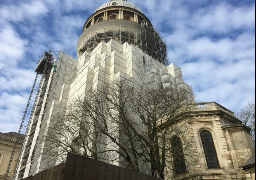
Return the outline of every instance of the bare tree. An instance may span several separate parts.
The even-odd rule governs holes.
[[[48,133],[47,139],[48,155],[54,159],[64,156],[67,152],[71,152],[118,165],[140,172],[147,173],[156,177],[165,178],[165,170],[173,170],[173,160],[179,158],[182,166],[184,156],[195,156],[192,146],[192,139],[185,137],[185,133],[189,127],[185,126],[181,128],[173,125],[188,119],[190,109],[184,104],[194,102],[191,94],[185,89],[168,91],[162,88],[147,88],[144,86],[132,86],[125,82],[121,82],[87,94],[85,98],[79,98],[67,109],[66,113],[55,118],[54,124]],[[177,147],[171,146],[171,139],[174,135],[183,139],[182,144],[176,143]],[[181,148],[185,153],[179,152]]]
[[[247,103],[249,104],[242,109],[236,114],[237,118],[241,120],[245,125],[251,128],[251,133],[254,144],[255,144],[255,103]]]

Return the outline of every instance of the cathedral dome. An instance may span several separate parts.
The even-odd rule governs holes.
[[[138,11],[141,13],[143,13],[143,11],[132,3],[130,2],[125,1],[127,0],[112,0],[102,5],[98,8],[97,8],[95,12],[96,12],[102,9],[110,7],[116,7],[121,6],[126,7],[137,10]]]
[[[79,38],[77,44],[76,48],[78,57],[82,56],[84,52],[92,52],[95,47],[102,41],[106,43],[113,39],[118,42],[122,44],[126,43],[131,44],[139,48],[144,52],[163,63],[167,63],[167,55],[166,46],[160,35],[156,32],[153,26],[150,21],[145,15],[142,10],[126,0],[109,0],[108,2],[100,6],[86,21],[83,27],[82,33]]]

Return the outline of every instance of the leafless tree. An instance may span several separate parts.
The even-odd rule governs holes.
[[[190,109],[184,104],[193,102],[192,96],[186,89],[172,90],[166,90],[162,88],[147,88],[144,86],[131,86],[126,81],[109,86],[105,86],[101,89],[87,94],[85,98],[80,98],[70,105],[65,114],[56,117],[52,126],[49,130],[47,140],[48,154],[54,159],[62,157],[69,152],[71,152],[118,165],[140,172],[151,174],[153,176],[165,179],[165,170],[173,170],[173,160],[179,158],[183,161],[185,156],[190,157],[195,156],[193,148],[193,140],[185,135],[189,128],[188,126],[179,127],[175,125],[185,120],[189,119],[189,113]],[[177,144],[177,147],[171,146],[171,139],[174,135],[182,139],[182,144]],[[180,149],[183,151],[181,154]]]
[[[249,104],[242,109],[236,114],[237,118],[241,120],[245,125],[251,128],[251,133],[254,144],[255,144],[255,103],[247,103]]]

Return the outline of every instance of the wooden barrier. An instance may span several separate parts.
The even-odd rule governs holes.
[[[119,167],[102,162],[81,156],[70,153],[68,153],[66,162],[47,170],[41,172],[35,175],[24,179],[25,180],[160,180],[160,179],[153,177],[127,169]]]
[[[64,174],[63,172],[65,168],[65,163],[63,163],[59,165],[43,171],[39,173],[34,176],[31,176],[24,179],[25,180],[63,180]]]

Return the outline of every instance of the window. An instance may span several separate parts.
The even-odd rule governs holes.
[[[117,10],[113,11],[108,11],[109,17],[108,15],[108,19],[119,19],[119,11]]]
[[[186,167],[184,155],[182,145],[182,143],[179,137],[175,136],[174,135],[171,139],[171,146],[173,158],[173,162],[174,170],[175,175],[179,175],[187,172]]]
[[[124,11],[123,14],[123,19],[131,21],[134,21],[134,13],[128,11]]]
[[[86,29],[90,27],[91,26],[91,22],[93,21],[89,21],[86,26]]]
[[[98,14],[96,17],[95,15],[95,23],[102,22],[104,19],[104,13],[100,13],[102,14]]]
[[[212,136],[210,132],[206,130],[202,130],[200,134],[203,147],[206,160],[208,168],[211,169],[216,168],[220,168],[215,147]]]
[[[110,14],[109,17],[109,19],[118,19],[118,14]]]
[[[143,20],[144,19],[140,16],[138,16],[138,23],[141,24]]]
[[[96,23],[101,22],[105,19],[103,17],[99,17],[96,21]]]

